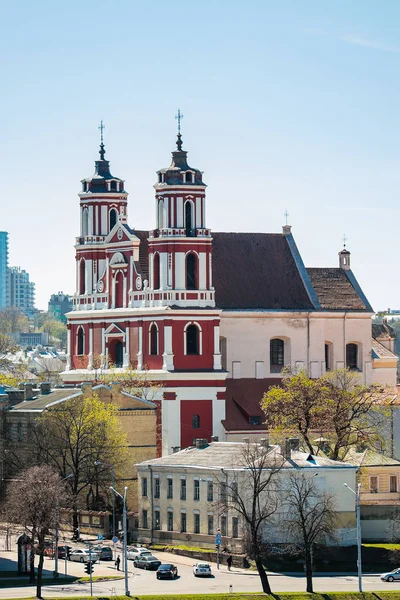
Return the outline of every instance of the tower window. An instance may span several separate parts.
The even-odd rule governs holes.
[[[111,209],[109,214],[110,230],[111,231],[115,225],[117,221],[117,212],[115,208]]]
[[[160,289],[160,258],[159,253],[155,253],[153,261],[153,289]]]
[[[271,339],[270,342],[270,373],[279,373],[282,371],[284,364],[284,341],[281,339]]]
[[[154,322],[150,327],[149,337],[150,339],[150,354],[153,355],[158,355],[158,330],[157,326]]]
[[[84,355],[84,330],[81,326],[81,328],[79,328],[77,335],[77,355]]]
[[[193,183],[193,173],[189,172],[186,172],[186,183]]]
[[[192,202],[188,201],[185,204],[185,222],[186,236],[189,237],[193,237],[194,235],[193,222],[193,206]]]
[[[79,294],[81,295],[85,294],[85,271],[86,273],[85,265],[85,261],[83,258],[80,262],[79,267]]]
[[[350,343],[346,345],[346,367],[351,370],[358,370],[358,348],[357,344],[351,343]]]
[[[117,190],[117,182],[115,181],[111,181],[110,188],[113,191]]]
[[[197,258],[195,254],[191,253],[186,256],[186,290],[193,290],[197,289]]]
[[[186,332],[186,355],[199,355],[199,330],[197,326],[192,324],[187,327]]]

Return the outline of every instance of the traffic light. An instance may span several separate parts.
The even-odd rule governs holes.
[[[90,561],[86,564],[85,569],[86,573],[90,575],[92,572],[93,574],[93,563]]]

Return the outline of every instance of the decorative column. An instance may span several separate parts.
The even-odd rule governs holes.
[[[91,370],[93,369],[93,323],[89,323],[89,344],[88,365],[88,369]]]
[[[67,322],[67,344],[66,365],[66,369],[67,371],[71,370],[71,324]]]
[[[219,322],[215,322],[219,324],[214,324],[214,344],[213,365],[213,369],[216,370],[221,370],[222,368],[221,360],[220,345],[220,331]]]
[[[143,330],[142,321],[139,321],[138,334],[138,344],[137,365],[137,370],[140,371],[143,369]]]
[[[162,369],[166,371],[174,371],[174,360],[173,362],[174,357],[172,347],[172,325],[170,321],[166,321],[164,327],[164,343],[163,364]]]
[[[129,325],[129,321],[124,324],[126,325],[125,334],[125,350],[123,360],[123,367],[125,368],[129,368],[130,366],[130,357],[129,340],[130,332]]]

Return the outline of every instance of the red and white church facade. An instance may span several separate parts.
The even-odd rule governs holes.
[[[357,371],[365,384],[375,381],[395,385],[397,359],[392,351],[393,339],[371,337],[371,318],[373,311],[350,268],[350,254],[345,248],[339,254],[339,267],[305,268],[289,225],[280,233],[211,233],[206,222],[206,188],[201,171],[190,167],[179,135],[170,167],[158,171],[155,192],[156,228],[150,232],[130,228],[127,221],[127,194],[123,180],[112,176],[102,142],[93,177],[83,180],[80,198],[80,234],[76,241],[76,288],[73,309],[68,315],[67,369],[63,374],[64,383],[79,383],[95,379],[98,371],[135,369],[159,385],[158,397],[161,450],[166,455],[176,447],[186,448],[197,438],[228,440],[265,434],[260,401],[264,391],[281,379],[284,365],[307,369],[316,378],[329,369],[347,367]]]

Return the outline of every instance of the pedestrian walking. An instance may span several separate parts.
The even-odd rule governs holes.
[[[121,560],[119,555],[118,555],[116,560],[115,562],[116,568],[117,566],[117,571],[121,570],[120,569],[120,564]]]
[[[228,571],[231,571],[232,560],[232,556],[229,554],[227,558]]]

